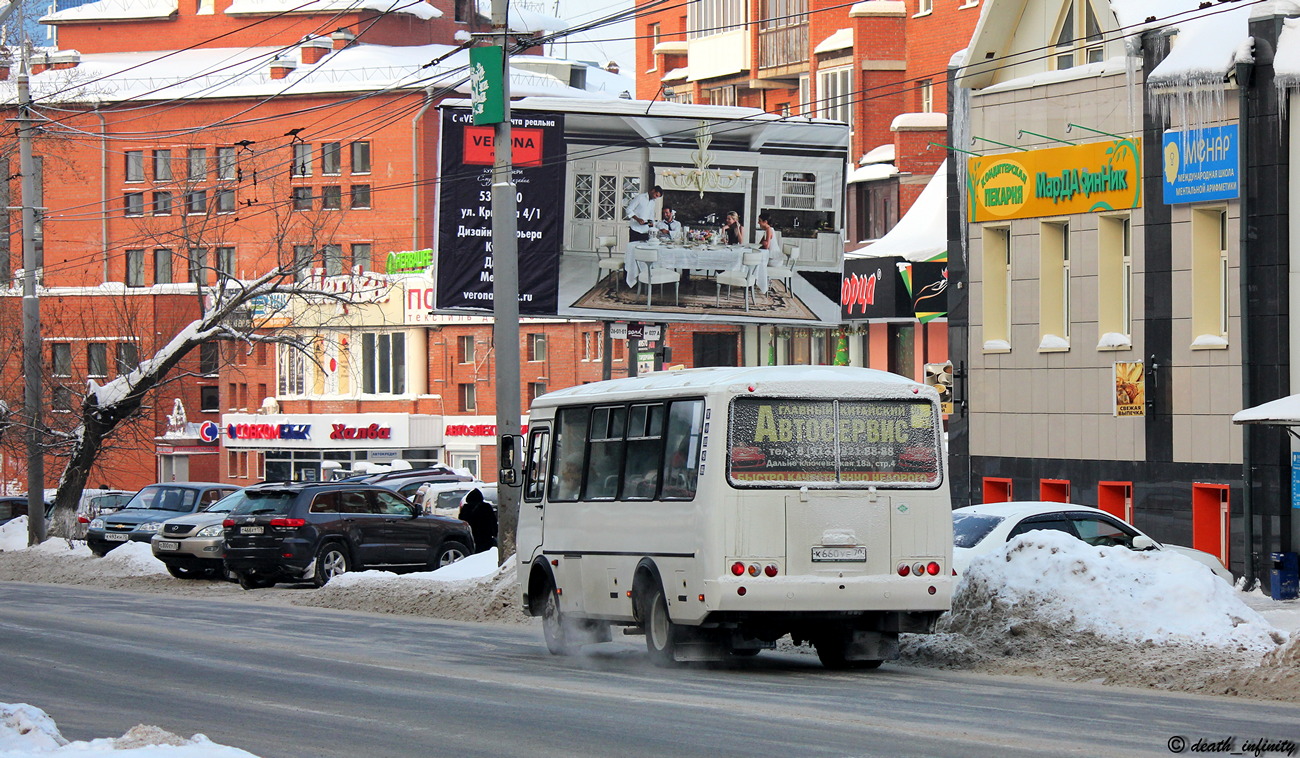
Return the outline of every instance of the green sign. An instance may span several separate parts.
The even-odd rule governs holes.
[[[504,63],[503,49],[500,45],[470,48],[470,97],[472,105],[473,124],[477,126],[504,122],[504,102],[502,80],[505,68]]]
[[[397,252],[390,252],[386,258],[386,274],[422,272],[432,265],[433,251],[429,249],[415,251]]]

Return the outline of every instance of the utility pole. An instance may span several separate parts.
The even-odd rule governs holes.
[[[43,424],[42,403],[42,358],[39,302],[36,291],[36,272],[41,263],[37,259],[35,232],[37,181],[31,134],[33,127],[29,86],[28,47],[24,44],[17,78],[18,104],[17,134],[19,144],[22,204],[23,276],[22,316],[23,336],[24,412],[27,424],[27,446],[28,468],[27,486],[28,512],[28,545],[40,544],[46,537],[43,452],[41,448]]]
[[[503,119],[495,125],[492,197],[492,237],[494,326],[493,333],[496,362],[496,421],[500,478],[498,489],[499,555],[500,560],[514,552],[513,525],[517,523],[520,488],[518,483],[519,465],[513,446],[519,438],[521,415],[520,402],[517,210],[516,192],[513,180],[510,92],[510,64],[508,28],[508,0],[492,0],[492,31],[498,34],[502,51],[502,83]],[[510,474],[505,473],[507,461],[511,463]]]

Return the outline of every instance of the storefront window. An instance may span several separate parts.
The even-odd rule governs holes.
[[[401,394],[406,391],[405,374],[405,334],[398,333],[363,333],[362,338],[362,350],[363,394]]]

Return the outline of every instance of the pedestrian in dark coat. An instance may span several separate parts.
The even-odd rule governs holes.
[[[470,526],[476,552],[482,552],[496,545],[496,540],[498,525],[497,515],[492,505],[486,502],[481,491],[477,489],[473,489],[466,495],[458,516],[460,520],[467,522]]]

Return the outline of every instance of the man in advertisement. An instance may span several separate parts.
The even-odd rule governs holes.
[[[635,195],[629,200],[625,209],[625,214],[630,226],[629,242],[648,241],[655,213],[655,203],[662,195],[662,188],[656,184],[648,192]]]

